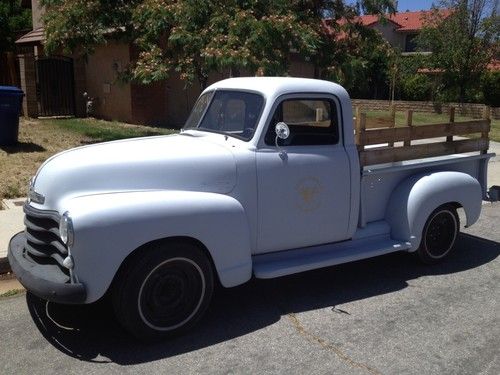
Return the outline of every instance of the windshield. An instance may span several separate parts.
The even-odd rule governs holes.
[[[204,93],[197,101],[183,129],[185,130],[194,129],[215,132],[237,137],[246,141],[250,140],[254,133],[256,125],[262,109],[263,101],[262,95],[245,92],[218,90]]]

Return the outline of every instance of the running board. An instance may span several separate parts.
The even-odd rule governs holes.
[[[256,278],[265,279],[278,277],[307,271],[377,256],[399,251],[407,250],[411,248],[411,243],[395,241],[385,236],[373,238],[366,238],[358,240],[352,240],[336,243],[270,253],[261,255],[252,256],[253,266],[253,271]]]

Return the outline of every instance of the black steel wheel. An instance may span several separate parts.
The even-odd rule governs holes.
[[[452,250],[459,232],[460,226],[459,218],[455,208],[449,205],[445,205],[438,208],[431,213],[424,227],[422,235],[421,243],[417,251],[420,260],[428,264],[437,263],[446,257]]]
[[[213,291],[213,275],[211,263],[203,251],[191,243],[175,242],[153,244],[143,252],[122,271],[114,287],[113,298],[115,314],[122,325],[135,336],[144,340],[156,339],[178,334],[190,328],[201,318],[209,304]]]

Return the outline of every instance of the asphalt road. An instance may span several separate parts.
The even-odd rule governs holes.
[[[459,238],[455,251],[443,265],[421,266],[406,254],[396,254],[273,280],[255,280],[243,286],[227,290],[218,290],[208,314],[197,329],[183,337],[151,345],[136,343],[118,327],[105,303],[84,307],[66,307],[48,304],[49,319],[45,303],[27,295],[0,299],[0,374],[67,373],[77,374],[148,373],[236,373],[435,374],[500,374],[500,315],[499,311],[500,251],[500,204],[488,205],[484,206],[481,220]]]

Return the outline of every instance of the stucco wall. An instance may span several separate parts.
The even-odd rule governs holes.
[[[134,53],[127,44],[116,42],[110,42],[106,45],[98,47],[93,55],[89,56],[86,65],[86,89],[89,95],[96,99],[95,111],[96,117],[107,119],[147,125],[174,127],[180,128],[185,122],[197,98],[202,90],[198,82],[188,85],[181,80],[178,73],[172,72],[170,77],[165,81],[146,86],[119,82],[117,70],[125,69]],[[309,63],[298,57],[292,57],[290,76],[313,78],[314,74],[314,67]],[[229,71],[211,73],[208,80],[208,85],[225,78],[229,77]],[[250,75],[242,71],[241,76]]]
[[[482,118],[484,114],[485,105],[476,103],[465,103],[461,104],[457,103],[447,103],[439,104],[431,102],[413,101],[394,101],[394,105],[397,111],[405,111],[410,109],[416,112],[441,113],[448,113],[451,106],[456,107],[456,113],[466,116],[470,116],[474,118]],[[359,106],[366,110],[381,111],[387,111],[391,102],[387,100],[376,100],[354,99],[352,100],[353,110],[358,106]],[[491,117],[495,119],[500,118],[500,112],[499,108],[491,108]]]
[[[178,73],[173,73],[166,82],[166,92],[167,102],[166,106],[167,118],[167,126],[172,127],[181,127],[185,122],[195,102],[202,90],[199,84],[195,82],[191,85],[187,86],[185,82],[180,79]],[[289,72],[289,76],[312,78],[314,77],[314,68],[312,64],[297,56],[292,56]],[[215,82],[230,77],[229,71],[211,73],[209,77],[208,84],[209,85]],[[241,71],[240,76],[249,76],[248,72]],[[153,99],[153,103],[157,103],[157,99]]]
[[[314,78],[315,73],[313,64],[307,61],[305,61],[303,57],[297,54],[291,54],[291,61],[289,69],[289,75],[293,77]]]
[[[169,126],[167,119],[167,91],[165,81],[163,81],[148,85],[131,84],[132,123],[157,126]]]
[[[118,73],[126,67],[130,62],[129,48],[127,44],[114,42],[110,42],[107,44],[96,48],[95,53],[88,57],[86,65],[86,88],[89,95],[96,99],[95,111],[97,116],[109,120],[117,120],[131,123],[133,119],[131,105],[131,85],[128,83],[123,83],[118,80]]]
[[[395,32],[395,26],[392,22],[387,21],[385,25],[381,24],[380,22],[371,27],[381,33],[383,38],[389,42],[391,46],[399,48],[404,52],[405,44],[405,34]]]
[[[191,85],[187,85],[186,82],[182,81],[177,73],[173,72],[166,83],[167,107],[168,112],[167,119],[168,126],[178,128],[183,126],[195,102],[202,90],[198,82],[195,82]],[[209,75],[207,86],[218,81],[229,77],[229,72],[214,72]]]

